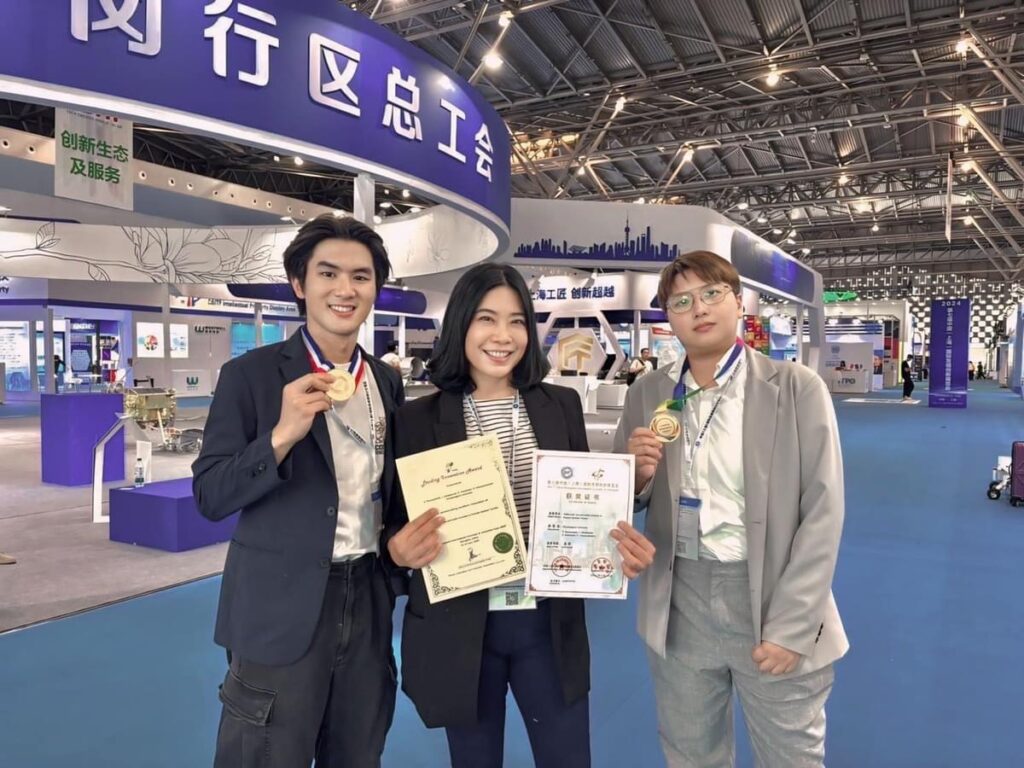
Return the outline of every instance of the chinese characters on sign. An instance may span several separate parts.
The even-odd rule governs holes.
[[[535,300],[565,300],[571,296],[572,299],[592,299],[615,298],[615,286],[594,286],[592,287],[581,287],[549,289],[541,289],[531,292],[531,297]]]
[[[386,102],[373,119],[405,141],[424,142],[424,118],[420,107],[427,108],[417,75],[403,71],[403,67],[375,62],[374,74],[387,72],[378,82],[367,76],[360,80],[360,67],[368,62],[362,51],[316,32],[308,34],[308,74],[307,91],[313,103],[355,118],[363,118],[360,89],[378,88],[386,92]],[[202,7],[202,36],[209,41],[212,71],[217,77],[237,80],[259,88],[270,85],[275,54],[281,49],[282,36],[277,15],[240,0],[209,0]],[[118,31],[128,38],[128,52],[155,58],[163,52],[162,0],[69,0],[72,37],[83,43],[89,43],[95,33]],[[460,148],[460,125],[469,122],[466,110],[449,98],[439,98],[429,106],[435,115],[440,114],[446,127],[443,140],[435,142],[436,150],[465,166],[470,150],[476,155],[475,172],[481,177],[493,183],[494,147],[487,122],[468,126]],[[97,160],[82,158],[74,166],[74,174],[106,181],[111,173],[101,154]],[[445,89],[453,93],[456,89],[447,76],[441,77]],[[259,5],[271,5],[270,0],[260,0]],[[474,145],[468,147],[470,134]]]
[[[55,195],[129,210],[133,210],[133,187],[131,174],[132,154],[132,123],[114,117],[84,113],[58,108],[55,112]]]

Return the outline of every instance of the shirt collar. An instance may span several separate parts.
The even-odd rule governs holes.
[[[717,363],[714,372],[716,377],[728,361],[733,351],[734,346],[731,346],[722,356]],[[685,355],[673,364],[672,373],[672,379],[677,382],[685,360]],[[697,389],[699,386],[693,376],[691,371],[687,371],[684,382],[688,390]]]

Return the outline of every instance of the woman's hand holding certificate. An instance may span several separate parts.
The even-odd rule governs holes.
[[[525,548],[505,465],[496,436],[490,434],[398,459],[396,463],[410,522],[388,543],[392,556],[398,555],[407,567],[422,567],[428,598],[433,603],[522,579],[526,576]],[[418,522],[423,515],[431,515],[432,520]],[[432,516],[435,510],[443,517]]]

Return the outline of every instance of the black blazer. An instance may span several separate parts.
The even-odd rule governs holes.
[[[427,596],[421,570],[416,570],[411,580],[402,636],[402,687],[428,727],[470,725],[477,722],[479,680],[488,608],[487,590],[431,605]],[[441,392],[406,403],[398,412],[395,422],[396,459],[467,439],[461,394]],[[583,414],[576,391],[543,383],[522,392],[523,402],[540,449],[589,451]],[[551,598],[550,605],[552,639],[565,702],[569,705],[588,693],[590,686],[590,654],[582,599]],[[394,495],[384,539],[394,535],[408,519],[400,486]]]
[[[299,331],[286,341],[253,350],[223,365],[204,431],[202,451],[193,465],[193,493],[200,512],[213,521],[242,510],[226,556],[214,641],[247,660],[267,665],[285,665],[300,659],[309,648],[321,610],[331,562],[337,519],[338,493],[328,429],[324,413],[316,415],[310,433],[295,445],[279,467],[275,464],[270,435],[279,418],[283,386],[310,372],[310,364]],[[392,434],[394,413],[405,400],[398,373],[372,356],[365,356],[379,388],[387,416],[387,442],[381,482],[383,508],[387,511],[395,478]],[[381,562],[391,576],[390,560],[382,555]]]

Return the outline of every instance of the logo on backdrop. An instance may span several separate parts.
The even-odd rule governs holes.
[[[224,332],[226,328],[218,326],[200,325],[196,325],[193,329],[196,334],[215,335]]]

